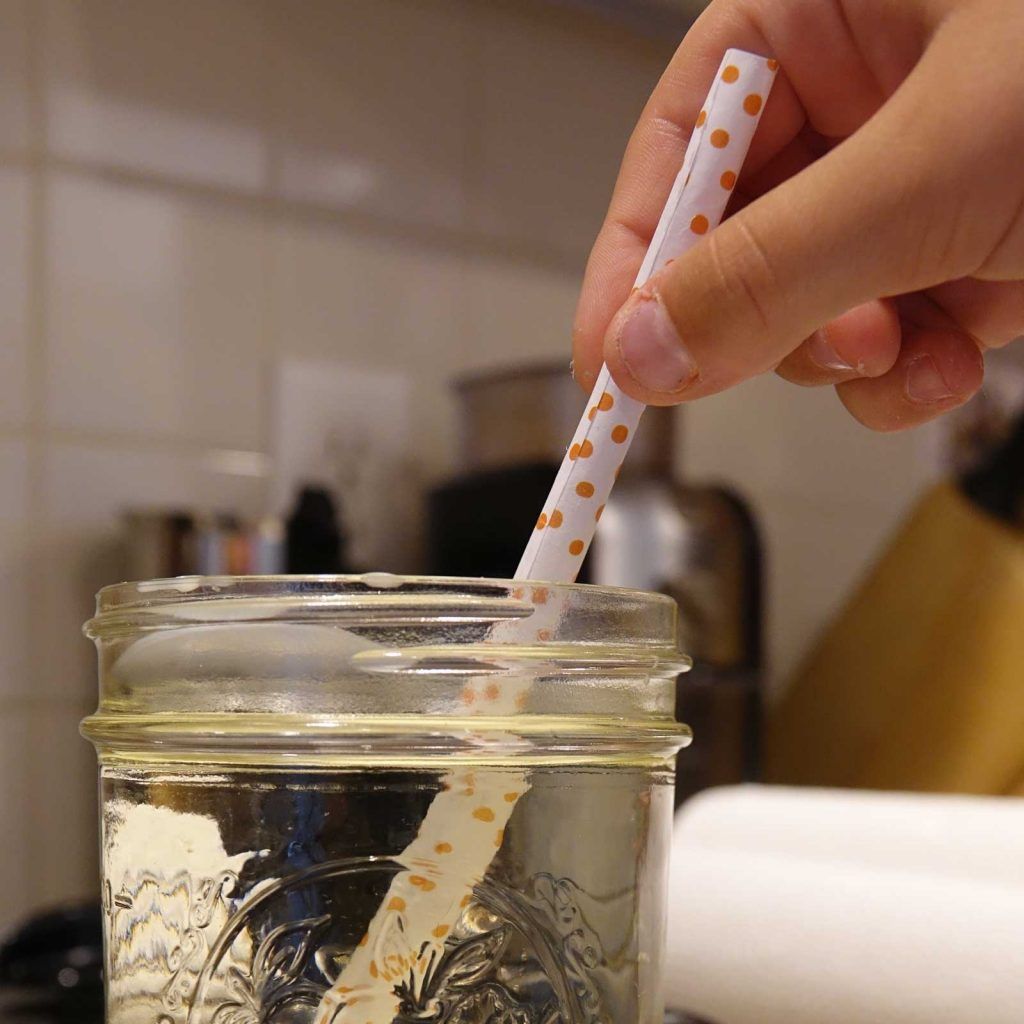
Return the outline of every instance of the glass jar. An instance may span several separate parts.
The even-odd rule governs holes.
[[[171,1024],[388,1024],[392,1020],[430,1024],[654,1024],[661,1021],[661,962],[674,755],[690,734],[673,720],[675,677],[688,666],[676,645],[676,607],[664,596],[604,588],[370,574],[362,577],[193,577],[107,587],[86,630],[100,651],[100,708],[82,724],[100,759],[108,1021]]]

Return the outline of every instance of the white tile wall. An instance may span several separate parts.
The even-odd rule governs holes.
[[[269,397],[276,367],[292,355],[404,372],[416,381],[409,462],[421,486],[451,470],[454,407],[445,384],[453,374],[535,359],[569,360],[569,329],[584,257],[606,207],[623,144],[671,48],[635,41],[581,14],[518,0],[308,0],[300,5],[261,0],[38,0],[0,0],[0,462],[0,818],[19,839],[0,843],[0,922],[32,904],[94,892],[93,759],[75,730],[95,691],[93,653],[79,632],[96,588],[120,575],[118,516],[130,504],[215,504],[259,512],[274,490],[264,468],[274,450]],[[852,427],[827,400],[766,381],[693,407],[687,412],[685,463],[693,477],[723,479],[746,491],[763,517],[771,568],[772,648],[782,675],[921,482],[919,440],[874,438]]]
[[[33,680],[30,674],[29,597],[33,569],[29,533],[30,506],[29,495],[28,444],[21,439],[0,440],[0,707],[12,700],[33,693]]]
[[[766,558],[767,635],[773,691],[782,689],[804,650],[841,604],[906,513],[938,473],[934,427],[903,434],[875,435],[858,426],[844,411],[831,389],[801,389],[768,375],[730,391],[684,407],[682,461],[686,474],[694,480],[724,482],[744,496],[759,517]]]
[[[6,839],[0,845],[0,919],[6,923],[15,920],[39,903],[31,883],[31,863],[37,849],[27,833],[34,775],[28,760],[29,740],[28,731],[29,715],[23,708],[16,711],[8,709],[0,717],[0,820],[3,824]]]
[[[369,212],[403,223],[450,226],[463,222],[467,110],[473,85],[467,77],[467,19],[461,4],[410,3],[399,0],[312,0],[302,5],[300,18],[287,4],[273,7],[272,21],[280,63],[273,99],[281,190],[285,196],[339,209]]]
[[[132,171],[149,172],[179,180],[257,190],[266,183],[268,167],[267,137],[265,133],[267,86],[263,73],[270,53],[262,0],[184,0],[171,4],[156,0],[135,0],[128,4],[112,0],[36,0],[45,10],[46,87],[49,146],[54,155]]]
[[[572,321],[582,273],[538,267],[525,261],[493,257],[476,259],[468,262],[464,292],[458,361],[463,371],[477,371],[502,366],[513,358],[523,361],[563,361],[569,373]]]
[[[404,368],[416,381],[412,413],[415,424],[413,461],[425,481],[449,469],[450,410],[446,395],[447,381],[460,363],[462,308],[467,301],[463,255],[415,242],[346,231],[339,223],[279,222],[275,235],[272,266],[274,325],[277,358],[293,355],[339,360],[357,367]]]
[[[544,245],[579,259],[585,255],[603,219],[624,148],[634,124],[661,71],[661,59],[639,44],[624,46],[621,34],[581,26],[577,15],[548,10],[543,18],[527,24],[513,5],[492,4],[475,24],[477,39],[476,137],[470,196],[472,222],[487,231],[501,233],[529,245]]]
[[[30,781],[30,811],[25,822],[32,852],[29,868],[29,883],[33,908],[74,900],[95,899],[98,891],[97,768],[95,753],[78,731],[80,721],[91,709],[85,703],[52,705],[44,709],[31,711],[25,717],[27,728],[27,750],[25,755]]]
[[[0,149],[21,150],[29,144],[29,25],[31,0],[0,0]]]
[[[265,223],[256,212],[149,188],[135,188],[55,174],[49,194],[47,247],[51,256],[48,364],[46,379],[48,423],[59,428],[119,433],[135,437],[176,438],[241,448],[263,446],[266,317],[264,267]]]
[[[21,168],[0,167],[0,265],[4,269],[0,275],[0,425],[17,426],[25,423],[29,410],[29,357],[29,232],[31,183],[29,173]]]

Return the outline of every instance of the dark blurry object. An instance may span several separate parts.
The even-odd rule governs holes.
[[[664,1015],[664,1024],[715,1024],[706,1018],[694,1016],[682,1011],[667,1009]]]
[[[1001,444],[996,447],[973,469],[964,476],[961,486],[964,495],[978,507],[994,518],[1016,529],[1024,531],[1024,410]]]
[[[736,495],[722,488],[684,486],[641,466],[630,472],[628,458],[603,515],[591,556],[593,582],[665,592],[679,604],[682,647],[695,659],[692,671],[679,678],[676,717],[693,728],[695,742],[677,757],[676,804],[708,787],[758,779],[760,770],[762,646],[761,627],[761,549],[755,522],[746,504]],[[662,409],[649,409],[644,417],[672,422]],[[670,450],[671,434],[666,429],[665,450]]]
[[[983,794],[1024,793],[1024,418],[1022,414],[1007,438],[961,480],[938,487],[924,498],[850,601],[814,649],[770,718],[770,770],[773,781],[803,784]]]
[[[694,728],[695,742],[678,761],[677,802],[706,787],[757,778],[759,757],[760,683],[762,666],[760,546],[753,518],[741,499],[719,488],[682,486],[673,479],[676,419],[671,409],[646,410],[578,581],[667,592],[681,604],[684,648],[694,657],[694,669],[679,680],[677,714]],[[429,528],[430,571],[443,575],[512,576],[586,402],[564,366],[544,365],[471,377],[456,384],[460,405],[462,474],[430,494]]]
[[[280,573],[283,569],[282,531],[279,522],[271,519],[250,522],[226,513],[178,510],[127,510],[123,515],[127,561],[125,578],[135,580],[163,578],[185,575],[256,575]]]
[[[458,399],[461,473],[429,496],[428,532],[430,572],[445,575],[510,577],[514,574],[524,547],[565,451],[566,439],[573,436],[585,399],[572,382],[565,366],[543,365],[468,377],[454,384]],[[589,557],[580,572],[580,582],[589,582]]]
[[[338,573],[350,571],[344,556],[345,542],[334,500],[326,489],[308,485],[300,491],[294,509],[288,519],[286,527],[286,572],[293,574],[317,574]]]
[[[102,946],[102,915],[100,905],[96,903],[62,907],[36,915],[5,935],[0,945],[0,1020],[7,1022],[74,1022],[78,1024],[99,1024],[103,1021]]]
[[[1009,345],[987,352],[985,362],[985,385],[968,403],[942,418],[939,427],[944,436],[943,456],[949,475],[963,476],[974,470],[1008,435],[1018,417],[1024,410],[1024,346]]]

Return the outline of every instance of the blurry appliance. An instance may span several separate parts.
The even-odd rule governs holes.
[[[334,500],[329,490],[322,487],[307,485],[301,489],[286,524],[286,540],[285,571],[289,573],[306,574],[340,573],[352,571],[345,558],[345,537]]]
[[[580,575],[580,582],[658,590],[672,595],[681,607],[684,645],[696,662],[693,671],[680,678],[678,716],[693,726],[696,740],[679,761],[677,801],[708,786],[756,778],[759,764],[761,645],[761,553],[753,518],[742,500],[722,488],[686,486],[673,480],[675,420],[672,410],[652,408],[645,413]],[[428,531],[431,571],[442,574],[510,577],[586,403],[564,366],[546,364],[465,378],[456,384],[461,414],[461,474],[430,494]]]
[[[37,914],[11,929],[0,940],[0,1020],[13,1024],[32,1022],[36,1024],[101,1024],[103,1019],[102,948],[102,911],[98,901],[90,904],[64,906]]]
[[[1024,795],[1024,416],[1022,412],[1009,434],[974,470],[927,493],[844,609],[819,640],[771,716],[770,768],[773,780],[790,783],[866,788]]]
[[[272,574],[284,571],[283,531],[279,522],[273,519],[248,521],[227,513],[181,510],[150,509],[126,511],[123,516],[127,561],[125,578],[136,580],[195,574]]]

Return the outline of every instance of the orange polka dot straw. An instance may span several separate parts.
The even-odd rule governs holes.
[[[695,122],[682,164],[635,283],[638,288],[665,265],[705,239],[722,218],[735,186],[778,68],[776,60],[730,48],[726,53]],[[516,580],[545,580],[567,582],[575,580],[611,490],[617,470],[633,437],[644,407],[618,390],[604,366],[569,448],[516,573]],[[553,531],[542,526],[553,524],[557,514],[560,529]]]
[[[395,982],[413,971],[421,973],[443,953],[447,941],[473,899],[474,889],[505,841],[505,827],[528,785],[525,772],[517,776],[511,790],[509,770],[490,771],[480,767],[470,770],[459,768],[452,771],[449,788],[434,796],[417,835],[396,859],[404,868],[395,875],[362,940],[352,952],[338,979],[322,998],[314,1019],[319,1024],[390,1024],[400,1011]]]
[[[473,887],[483,876],[504,842],[505,826],[530,786],[525,771],[513,781],[508,772],[453,770],[431,803],[417,835],[396,859],[401,866],[360,942],[315,1011],[314,1024],[390,1024],[401,1010],[394,980],[412,970],[422,975],[432,957],[438,957],[473,897]],[[636,281],[639,286],[671,259],[702,241],[722,217],[764,105],[775,70],[768,59],[731,49],[725,56],[697,120],[682,165]],[[621,393],[604,368],[545,506],[538,516],[516,580],[571,581],[576,577],[620,465],[634,434],[644,406]],[[510,685],[507,680],[494,691],[489,684],[466,685],[460,706],[466,715],[509,715],[529,708],[529,683]],[[540,584],[529,588],[537,633],[558,621],[556,602]]]

